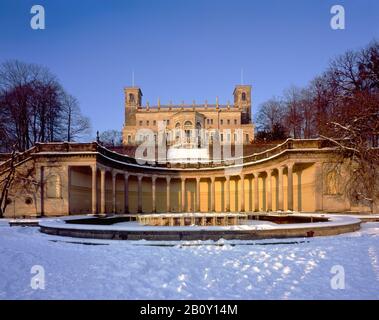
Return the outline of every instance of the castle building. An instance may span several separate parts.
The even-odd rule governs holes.
[[[124,214],[187,212],[207,213],[228,212],[242,213],[279,211],[320,212],[379,212],[379,203],[373,203],[372,210],[367,203],[352,199],[346,186],[350,180],[349,163],[342,162],[337,147],[327,140],[317,139],[289,139],[275,147],[259,152],[250,152],[232,162],[228,159],[220,161],[213,158],[206,162],[168,163],[151,162],[141,163],[137,157],[118,153],[108,149],[97,142],[87,143],[39,143],[22,153],[0,155],[0,188],[8,181],[4,216],[10,218],[25,217],[107,213]],[[125,88],[125,125],[123,131],[124,145],[137,145],[139,130],[149,128],[153,133],[158,131],[158,122],[166,122],[168,134],[174,133],[174,146],[194,148],[188,151],[198,150],[197,144],[193,142],[193,132],[197,133],[200,128],[218,134],[221,143],[247,143],[254,139],[254,126],[251,121],[251,86],[237,85],[234,91],[234,104],[225,106],[208,104],[176,107],[159,105],[142,107],[142,93],[139,87]],[[244,139],[238,141],[232,136],[238,129],[242,129]],[[177,127],[185,135],[176,140]],[[231,130],[231,136],[226,138],[220,135]]]
[[[163,124],[165,128],[167,138],[177,147],[199,147],[200,131],[204,136],[200,137],[204,139],[211,145],[216,138],[221,144],[248,144],[254,140],[254,126],[251,119],[251,85],[237,85],[233,91],[234,101],[233,105],[228,102],[226,105],[219,104],[217,97],[216,104],[210,104],[206,101],[205,103],[200,105],[194,102],[189,105],[183,103],[179,105],[162,105],[158,99],[158,105],[150,106],[148,102],[144,107],[142,101],[142,90],[138,87],[128,87],[124,89],[125,95],[125,119],[123,131],[123,145],[137,145],[146,139],[145,133],[147,129],[153,132],[155,140],[157,140],[158,134],[159,124]],[[237,134],[237,129],[240,129]]]

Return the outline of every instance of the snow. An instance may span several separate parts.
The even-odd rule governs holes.
[[[0,299],[379,299],[379,222],[364,223],[360,231],[348,234],[330,237],[287,239],[277,239],[250,241],[199,241],[177,242],[121,241],[80,239],[52,236],[40,233],[36,227],[9,227],[7,220],[0,220]],[[30,287],[32,265],[41,265],[45,270],[45,290],[35,290]],[[345,271],[345,289],[333,290],[330,283],[333,276],[331,268],[336,265],[342,265]]]

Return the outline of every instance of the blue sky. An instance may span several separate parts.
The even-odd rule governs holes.
[[[131,84],[133,69],[135,73],[135,84],[141,86],[145,101],[155,104],[159,96],[163,104],[171,100],[176,103],[208,100],[210,104],[218,96],[221,103],[231,100],[234,86],[240,82],[240,69],[244,68],[244,82],[253,85],[253,117],[259,104],[273,96],[281,94],[283,90],[293,85],[302,86],[326,68],[331,58],[349,49],[359,49],[374,39],[379,39],[379,0],[344,1],[334,0],[267,0],[263,1],[241,0],[123,0],[84,0],[78,1],[64,0],[44,1],[0,0],[0,63],[11,58],[45,65],[58,76],[64,87],[79,100],[83,112],[91,118],[94,136],[96,130],[121,129],[124,117],[123,102],[123,87]],[[335,4],[344,5],[346,12],[346,29],[337,31],[330,28],[330,7]],[[44,5],[46,13],[46,29],[37,31],[30,28],[30,8],[35,4]]]

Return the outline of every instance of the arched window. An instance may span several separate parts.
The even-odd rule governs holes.
[[[185,120],[184,126],[184,130],[186,142],[189,143],[191,142],[191,131],[193,130],[193,126],[192,122],[187,120],[186,122]]]
[[[177,122],[175,126],[175,139],[177,143],[178,141],[179,143],[181,134],[180,130],[180,126],[181,128],[180,122]]]
[[[247,93],[243,92],[241,97],[242,99],[242,101],[246,101],[246,94]]]
[[[46,194],[48,198],[61,198],[61,180],[59,175],[52,175],[48,177],[46,183]]]
[[[130,103],[134,103],[135,101],[134,94],[130,93],[129,96],[129,101]]]
[[[197,143],[197,147],[200,148],[201,146],[201,134],[202,136],[201,124],[202,123],[198,122],[196,124],[196,131]]]

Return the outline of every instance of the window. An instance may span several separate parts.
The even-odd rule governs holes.
[[[213,125],[213,119],[210,119],[211,124]]]
[[[128,135],[128,144],[131,144],[132,140],[131,142],[131,135]]]
[[[153,120],[153,124],[155,127],[156,123],[156,120]]]
[[[221,119],[220,122],[221,125],[223,125],[223,119]]]
[[[220,134],[220,139],[222,143],[223,141],[223,134]]]
[[[228,119],[227,122],[228,125],[230,125],[230,119]]]
[[[171,124],[170,123],[170,120],[167,120],[167,125]]]
[[[143,125],[143,121],[140,120],[139,123],[140,127],[141,126]]]
[[[237,125],[237,119],[234,119],[234,124]]]
[[[134,94],[131,94],[130,92],[129,97],[129,103],[134,103],[135,101]]]
[[[208,118],[207,121],[208,126],[210,122]]]
[[[149,126],[149,120],[147,120],[146,123],[147,126]]]
[[[246,94],[247,93],[243,92],[241,97],[242,99],[242,101],[246,101]]]
[[[249,134],[247,134],[245,135],[246,143],[250,142],[249,141]]]
[[[237,142],[237,135],[238,134],[234,133],[234,142]]]

